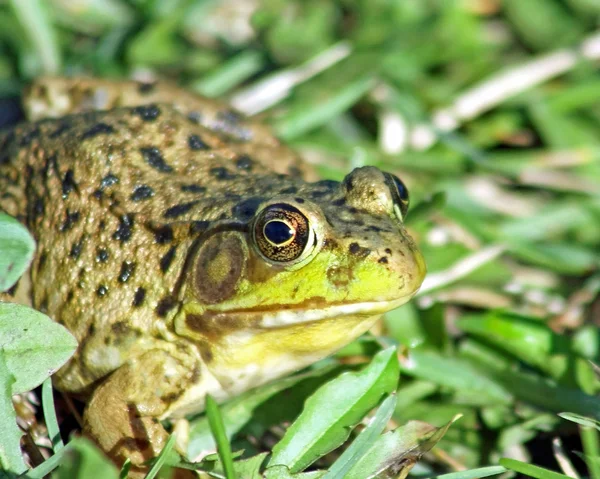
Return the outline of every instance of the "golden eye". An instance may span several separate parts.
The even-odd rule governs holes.
[[[400,215],[399,219],[403,220],[407,213],[410,201],[407,186],[396,176],[389,173],[384,173],[387,185],[390,189],[395,207],[399,208]]]
[[[262,255],[269,260],[282,263],[294,262],[303,258],[303,254],[311,249],[314,244],[314,233],[310,227],[308,218],[295,207],[284,203],[279,203],[268,206],[260,212],[255,221],[253,231],[255,243]]]

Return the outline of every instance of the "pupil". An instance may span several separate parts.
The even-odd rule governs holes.
[[[408,198],[408,191],[406,187],[402,181],[394,175],[392,175],[400,197],[405,202]]]
[[[271,221],[265,225],[264,229],[264,233],[267,239],[271,242],[275,244],[281,244],[286,242],[292,238],[295,232],[285,222],[279,221]]]

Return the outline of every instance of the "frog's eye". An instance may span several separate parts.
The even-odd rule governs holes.
[[[295,262],[302,259],[315,243],[315,235],[306,216],[296,208],[287,204],[280,203],[270,205],[260,212],[254,223],[253,231],[255,243],[263,256],[268,260],[281,263]]]
[[[395,175],[388,173],[384,173],[387,185],[390,189],[394,203],[394,207],[399,209],[399,219],[403,220],[407,213],[409,205],[409,194],[406,185]]]

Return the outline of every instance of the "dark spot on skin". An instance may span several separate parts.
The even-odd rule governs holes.
[[[163,273],[167,272],[175,256],[176,248],[176,246],[172,246],[163,257],[160,260],[160,268]]]
[[[135,270],[136,264],[135,262],[123,261],[121,267],[118,278],[119,283],[126,283],[130,278]]]
[[[210,363],[213,359],[214,357],[208,345],[202,345],[200,348],[200,354],[202,358],[205,363]]]
[[[392,250],[389,248],[387,248],[384,250],[386,254],[391,255],[392,255]]]
[[[69,290],[67,294],[66,300],[70,303],[73,300],[74,296],[74,292],[73,290]]]
[[[61,232],[65,232],[71,230],[75,224],[79,221],[80,217],[79,211],[72,212],[67,208],[64,221],[59,228]]]
[[[81,238],[78,242],[73,244],[69,253],[69,257],[76,259],[78,259],[80,256],[82,250],[83,244],[83,238]]]
[[[125,214],[120,216],[119,221],[119,225],[112,238],[121,242],[122,243],[126,242],[131,238],[133,225],[134,223],[133,216],[129,214]]]
[[[74,179],[74,173],[72,169],[69,169],[65,174],[62,183],[62,196],[65,200],[69,195],[71,191],[77,191],[77,185]]]
[[[356,214],[358,212],[357,208],[353,207],[349,207],[351,208],[348,208],[348,211],[352,214]]]
[[[107,286],[103,285],[100,285],[96,291],[97,296],[99,297],[103,297],[107,295],[108,291],[108,290]]]
[[[120,179],[115,175],[110,173],[107,175],[101,180],[100,189],[103,190],[118,183]]]
[[[130,328],[129,324],[125,321],[121,321],[114,323],[111,325],[111,329],[113,333],[118,336],[122,336],[128,333],[130,329]]]
[[[155,147],[141,147],[140,150],[143,158],[150,166],[158,171],[167,173],[173,171],[172,167],[166,163],[159,149]]]
[[[303,198],[297,197],[295,198],[294,198],[296,202],[301,204],[305,203],[305,200]]]
[[[202,185],[192,184],[188,184],[186,185],[181,185],[181,191],[183,192],[198,193],[202,193],[206,192],[206,187],[200,186]]]
[[[298,189],[294,186],[290,186],[290,187],[285,188],[280,191],[280,194],[293,194],[297,193]]]
[[[215,168],[211,168],[209,172],[215,179],[220,180],[230,180],[235,178],[236,176],[227,169],[228,168],[222,167],[213,167]]]
[[[38,270],[41,270],[44,266],[46,262],[47,258],[47,254],[46,252],[42,252],[39,257],[38,266]]]
[[[143,121],[150,122],[155,120],[160,115],[161,111],[157,105],[152,104],[148,105],[143,105],[133,108],[132,111],[133,114],[139,116]]]
[[[39,138],[41,132],[38,126],[35,126],[32,130],[28,132],[23,135],[22,136],[19,143],[21,147],[25,147],[30,145],[35,139]]]
[[[264,202],[264,198],[260,197],[254,197],[246,200],[238,204],[232,208],[232,216],[233,216],[242,220],[246,220],[253,217],[258,209],[261,203]]]
[[[345,205],[345,198],[340,198],[338,199],[333,201],[332,204],[332,205],[337,206],[341,206]]]
[[[165,317],[168,313],[170,311],[177,306],[177,301],[173,296],[168,296],[161,299],[158,303],[155,310],[156,314],[160,317]]]
[[[104,220],[100,220],[99,225],[99,229],[103,231],[105,230],[106,226],[106,221]]]
[[[317,188],[322,188],[325,190],[332,191],[338,188],[340,183],[334,180],[320,180],[322,181],[315,182],[314,185]]]
[[[136,290],[132,304],[134,307],[138,307],[142,305],[144,301],[146,293],[146,292],[145,288],[141,287],[140,287]]]
[[[131,200],[135,202],[145,200],[150,198],[154,196],[154,190],[150,187],[146,185],[138,185],[134,190],[130,197]]]
[[[250,171],[252,169],[254,162],[248,155],[241,155],[236,161],[236,167],[241,170]]]
[[[350,244],[349,248],[349,252],[353,255],[360,257],[364,257],[368,256],[371,252],[371,250],[367,248],[361,247],[358,243],[354,242]]]
[[[174,236],[172,227],[168,225],[159,225],[147,224],[146,226],[151,230],[155,238],[155,242],[159,244],[165,244],[170,242],[173,240]]]
[[[345,183],[347,191],[349,192],[350,191],[354,188],[354,180],[353,178],[349,178]]]
[[[112,126],[105,123],[99,122],[90,128],[81,135],[80,140],[84,140],[95,137],[99,135],[106,134],[111,134],[115,132],[114,128]]]
[[[207,230],[209,226],[209,221],[203,220],[196,220],[198,221],[193,221],[190,225],[190,235],[194,236]]]
[[[68,121],[64,120],[60,120],[60,122],[57,128],[51,133],[47,136],[52,139],[56,138],[67,132],[72,128],[72,124]]]
[[[102,248],[99,248],[96,253],[96,261],[102,263],[104,263],[108,261],[109,257],[109,253],[106,249]]]
[[[196,134],[191,134],[188,138],[188,145],[191,150],[197,151],[202,150],[206,150],[210,149],[209,145],[208,145]]]
[[[376,232],[380,232],[384,230],[383,229],[377,226],[373,225],[369,225],[366,229],[368,231]]]
[[[33,219],[43,215],[45,210],[45,203],[43,198],[39,197],[37,197],[33,205],[32,211]]]
[[[193,207],[200,201],[190,201],[192,202],[183,203],[169,208],[164,212],[163,216],[166,218],[176,218],[188,212],[193,209]]]
[[[388,264],[388,258],[386,257],[381,257],[378,261],[378,263],[383,264]]]
[[[145,95],[150,93],[155,89],[156,83],[154,82],[139,82],[137,88],[139,93]]]

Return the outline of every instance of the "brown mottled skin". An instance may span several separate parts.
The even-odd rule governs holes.
[[[87,398],[84,429],[118,463],[129,457],[135,466],[159,452],[168,436],[159,420],[201,410],[207,391],[220,400],[302,367],[333,352],[365,331],[382,313],[408,300],[419,288],[426,270],[422,258],[402,225],[403,200],[391,177],[372,167],[353,170],[342,183],[330,181],[306,182],[311,170],[263,126],[247,120],[216,101],[204,99],[168,85],[52,78],[38,80],[25,95],[25,106],[31,121],[0,133],[0,208],[26,224],[37,239],[37,253],[31,268],[31,304],[67,327],[81,344],[76,354],[53,378],[56,388]],[[290,244],[272,243],[273,225],[280,228],[282,222],[296,233]]]

